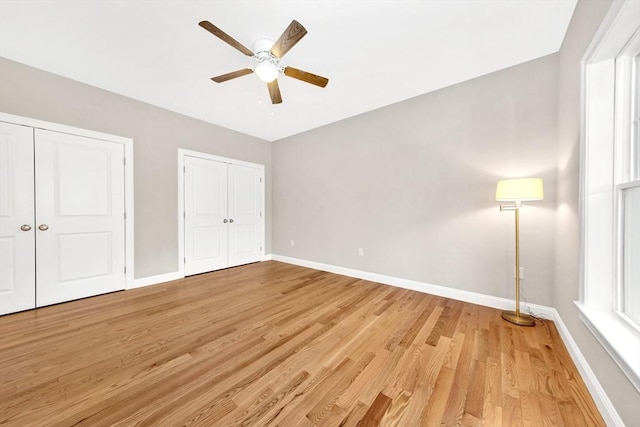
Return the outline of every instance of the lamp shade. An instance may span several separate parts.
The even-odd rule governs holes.
[[[543,187],[543,180],[540,178],[521,178],[519,179],[511,179],[498,181],[496,191],[496,201],[526,201],[543,200],[544,196]]]

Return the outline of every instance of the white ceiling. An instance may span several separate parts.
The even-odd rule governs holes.
[[[32,1],[0,0],[0,56],[269,141],[273,141],[558,51],[578,0],[311,1],[168,1]],[[324,89],[284,76],[279,78],[283,101],[281,105],[271,105],[267,87],[253,74],[219,84],[210,81],[210,77],[255,65],[253,61],[198,26],[200,20],[209,20],[250,49],[257,38],[277,39],[293,19],[297,19],[309,32],[280,62],[330,79]]]

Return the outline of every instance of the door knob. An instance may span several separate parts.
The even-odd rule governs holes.
[[[24,225],[23,225],[19,228],[23,231],[29,231],[31,230],[31,226],[26,224]]]
[[[49,229],[49,228],[46,224],[43,224],[39,225],[38,229],[42,231],[45,231]]]
[[[234,221],[235,220],[231,219],[230,218],[229,223],[233,223]]]
[[[223,219],[223,223],[227,223],[229,221],[227,219]]]

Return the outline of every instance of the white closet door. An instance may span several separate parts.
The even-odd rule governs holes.
[[[0,123],[0,314],[19,311],[35,307],[35,285],[34,186],[33,129],[28,127],[4,123]]]
[[[261,223],[262,190],[261,178],[262,174],[260,169],[244,166],[229,164],[229,180],[228,193],[230,222],[229,227],[229,267],[258,261],[262,260],[262,236]]]
[[[35,129],[36,200],[36,282],[37,306],[41,306],[124,289],[125,279],[124,163],[124,147],[120,144],[60,133]]]
[[[184,157],[185,172],[184,181],[185,219],[185,275],[191,275],[228,267],[228,242],[227,229],[228,225],[227,206],[227,165],[221,162],[188,156]]]

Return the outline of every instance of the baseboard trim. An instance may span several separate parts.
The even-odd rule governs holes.
[[[512,309],[516,305],[514,300],[427,283],[358,270],[296,258],[273,254],[269,254],[267,259],[314,269],[403,288],[471,303],[499,309]],[[622,420],[598,380],[560,316],[559,312],[555,308],[541,305],[521,303],[521,311],[530,312],[537,316],[553,320],[564,343],[574,363],[582,376],[585,383],[605,421],[609,426],[624,427]]]
[[[499,297],[453,288],[407,279],[395,277],[353,269],[275,254],[271,254],[271,259],[273,260],[329,272],[342,275],[394,286],[462,301],[494,308],[508,310],[513,310],[515,305],[515,301],[505,298]],[[529,312],[529,309],[538,316],[552,319],[555,309],[541,305],[520,303],[522,312]]]
[[[593,371],[563,321],[558,311],[554,308],[554,314],[553,318],[557,329],[573,361],[581,375],[599,410],[605,421],[608,426],[625,427],[624,423],[602,387]]]
[[[126,289],[132,289],[149,286],[161,283],[167,282],[184,278],[184,276],[179,272],[171,272],[173,273],[168,273],[152,276],[142,278],[134,279],[133,284]]]

